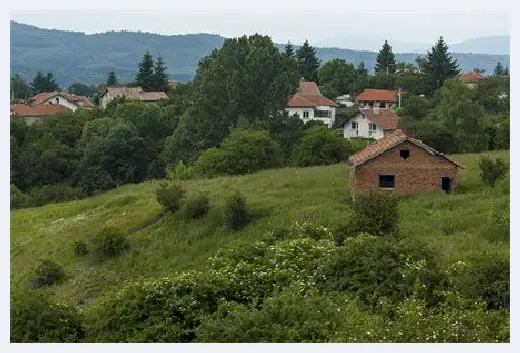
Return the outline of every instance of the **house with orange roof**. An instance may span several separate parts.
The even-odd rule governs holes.
[[[60,105],[65,107],[73,111],[79,108],[93,109],[96,106],[85,96],[79,96],[74,94],[70,94],[65,92],[44,92],[30,98],[29,102],[36,105],[41,104],[49,104]]]
[[[399,128],[399,116],[389,108],[376,108],[360,108],[357,113],[357,114],[348,118],[337,126],[337,132],[347,139],[358,137],[374,139],[381,139]]]
[[[374,190],[384,190],[396,195],[412,195],[441,190],[450,193],[457,185],[459,178],[458,170],[464,167],[455,161],[417,139],[407,136],[402,130],[398,129],[391,134],[379,140],[353,155],[349,157],[349,186],[350,192],[353,197],[367,191]]]
[[[145,92],[141,86],[136,87],[107,87],[101,95],[99,99],[99,104],[102,109],[106,109],[108,103],[114,99],[118,97],[125,97],[125,99],[134,100],[138,100],[144,103],[155,103],[161,99],[168,99],[167,93],[162,92]]]
[[[296,115],[306,123],[312,120],[316,120],[321,121],[331,129],[335,121],[336,109],[339,106],[335,102],[323,96],[314,82],[309,82],[301,80],[298,91],[288,100],[286,110],[290,116]]]
[[[358,104],[362,108],[392,108],[396,106],[399,101],[399,94],[404,94],[404,92],[399,93],[399,90],[395,90],[375,89],[367,88],[355,98],[355,103]]]
[[[470,89],[474,89],[479,81],[484,80],[486,77],[479,73],[473,71],[471,72],[466,73],[462,74],[459,74],[458,78]]]
[[[10,106],[10,115],[17,115],[23,118],[27,125],[31,125],[42,120],[43,118],[54,116],[59,113],[69,112],[72,110],[60,104],[49,104],[44,103],[40,104],[14,104]]]

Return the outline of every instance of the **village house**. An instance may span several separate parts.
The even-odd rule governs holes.
[[[399,90],[369,89],[367,88],[355,98],[355,102],[360,105],[361,108],[371,108],[375,107],[384,108],[394,108],[399,101]]]
[[[442,190],[449,193],[456,187],[459,178],[458,169],[463,167],[455,161],[416,139],[408,136],[400,129],[368,146],[349,158],[349,187],[352,197],[370,190],[385,190],[397,195],[410,195]]]
[[[348,107],[352,107],[355,103],[354,104],[354,100],[349,94],[345,94],[334,98],[334,101],[340,105],[342,105]]]
[[[288,101],[286,110],[290,116],[297,114],[300,119],[305,123],[312,120],[322,121],[328,128],[332,128],[335,121],[337,103],[323,96],[314,82],[308,82],[301,80],[299,87],[298,92],[291,97]]]
[[[130,100],[139,100],[145,103],[154,103],[161,99],[166,99],[169,97],[163,92],[145,92],[142,87],[107,87],[99,99],[99,104],[102,109],[106,109],[108,103],[117,97],[124,97]]]
[[[172,80],[168,81],[168,87],[172,89],[176,88],[179,84],[179,82],[177,81]]]
[[[27,125],[31,125],[42,120],[43,118],[47,117],[54,116],[58,113],[63,112],[69,112],[72,110],[60,104],[48,104],[43,104],[14,104],[10,106],[10,114],[15,116],[15,114],[23,118]]]
[[[390,134],[399,127],[399,116],[390,109],[388,108],[379,108],[360,108],[356,115],[347,119],[338,125],[336,131],[345,138],[348,139],[356,137],[375,139],[380,139]]]
[[[473,71],[464,74],[460,74],[458,77],[468,88],[472,89],[476,88],[478,82],[485,79],[485,76],[484,76],[479,73]]]
[[[30,103],[37,105],[42,104],[49,104],[60,105],[70,109],[70,110],[74,111],[79,108],[83,108],[90,109],[96,106],[85,96],[80,96],[72,94],[61,92],[44,92],[32,97],[29,99]]]

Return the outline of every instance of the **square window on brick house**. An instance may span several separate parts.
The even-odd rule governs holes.
[[[395,175],[379,175],[379,187],[382,188],[394,188],[395,186]]]
[[[406,160],[410,155],[410,151],[406,149],[404,150],[400,150],[400,156],[404,159]]]

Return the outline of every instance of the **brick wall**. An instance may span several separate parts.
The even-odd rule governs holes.
[[[395,175],[395,188],[391,191],[397,195],[408,195],[441,190],[441,185],[442,177],[448,177],[452,178],[452,189],[455,188],[458,182],[458,170],[457,166],[440,156],[431,155],[425,150],[409,142],[405,142],[388,150],[381,155],[357,167],[350,170],[349,184],[351,194],[355,195],[371,189],[379,189],[379,175]],[[407,159],[403,159],[400,155],[400,150],[406,149],[410,151],[410,155]]]

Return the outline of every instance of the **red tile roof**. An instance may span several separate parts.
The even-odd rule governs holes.
[[[386,151],[406,141],[408,141],[419,147],[424,149],[429,153],[433,155],[437,155],[442,157],[459,167],[463,168],[463,166],[450,158],[430,147],[422,143],[422,141],[409,137],[401,130],[397,129],[395,132],[382,138],[355,154],[349,157],[349,164],[354,167],[361,165],[370,160],[382,154]]]
[[[365,89],[362,93],[358,95],[355,99],[356,103],[366,101],[375,101],[395,103],[397,100],[398,90],[369,89]]]
[[[300,86],[298,92],[289,99],[287,103],[287,107],[316,107],[320,106],[337,107],[338,105],[333,101],[325,97],[321,94],[317,85],[313,82],[309,82],[301,81]]]
[[[473,71],[464,74],[460,74],[459,77],[463,82],[468,83],[476,82],[480,80],[484,79],[486,78],[482,75]]]
[[[80,96],[72,94],[61,92],[44,92],[30,98],[31,101],[35,104],[41,104],[50,99],[56,96],[60,96],[73,103],[83,107],[94,107],[95,105],[85,96]]]
[[[168,82],[168,86],[171,88],[175,88],[179,83],[179,82],[171,80],[169,81]]]
[[[383,130],[393,130],[398,129],[399,125],[399,116],[390,109],[388,108],[380,108],[376,110],[372,108],[362,108],[364,109],[359,109],[360,113],[370,120],[374,122],[377,126]]]
[[[114,96],[124,96],[128,99],[134,99],[144,101],[156,101],[160,99],[169,99],[165,92],[144,92],[142,87],[108,87],[103,94],[104,96],[108,92]]]
[[[70,112],[70,109],[60,105],[48,104],[37,104],[33,105],[21,104],[15,104],[11,106],[11,114],[16,114],[22,117],[34,117],[49,116],[53,116],[60,112]]]

